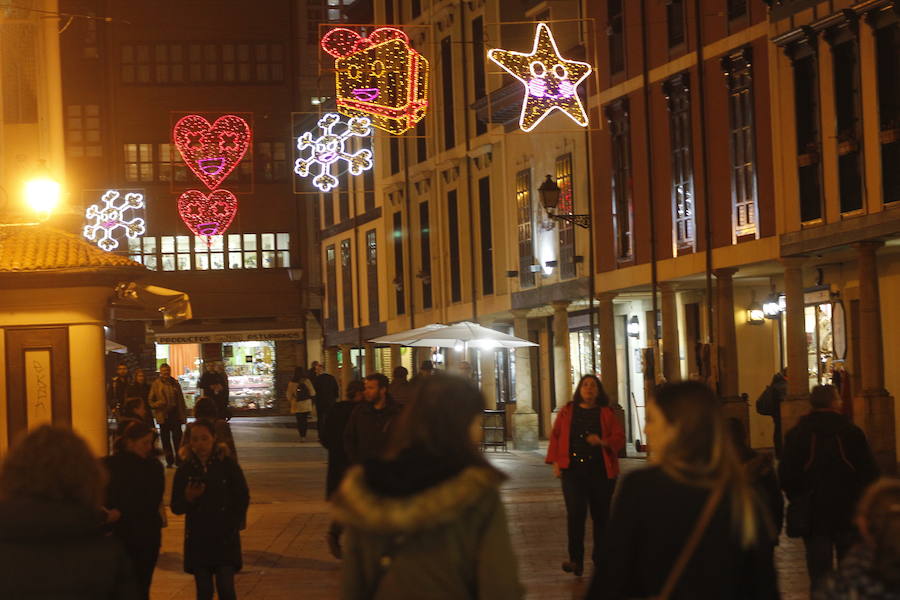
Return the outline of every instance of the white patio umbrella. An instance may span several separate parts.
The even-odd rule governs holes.
[[[428,346],[431,344],[418,344],[417,342],[426,337],[430,337],[438,330],[448,327],[442,324],[431,324],[426,326],[375,338],[368,340],[373,343],[388,344],[396,344],[408,346]]]
[[[445,347],[463,349],[469,346],[483,349],[514,348],[533,346],[538,346],[535,343],[470,322],[461,322],[449,326],[438,324],[429,325],[421,328],[370,340],[375,343],[398,344],[409,346],[426,347]]]

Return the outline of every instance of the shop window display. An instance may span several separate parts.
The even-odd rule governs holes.
[[[583,329],[569,332],[572,376],[572,384],[573,388],[583,375],[594,374],[594,370],[592,367],[592,347],[590,329]],[[596,353],[598,367],[599,365],[599,352],[600,342],[598,329],[595,334],[593,343]]]
[[[832,384],[834,353],[832,311],[832,303],[821,303],[805,306],[805,329],[807,340],[808,374],[810,388],[819,384]]]
[[[261,410],[274,408],[276,399],[274,387],[275,373],[275,343],[270,341],[247,341],[249,342],[226,343],[222,345],[224,363],[229,381],[229,401],[232,410]]]

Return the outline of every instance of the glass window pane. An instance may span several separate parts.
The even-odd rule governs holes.
[[[223,235],[215,235],[210,238],[206,238],[210,241],[209,248],[212,251],[223,251]]]
[[[175,256],[172,254],[164,254],[162,257],[162,269],[165,271],[175,271]]]
[[[157,253],[156,252],[156,246],[157,246],[155,237],[143,237],[143,251],[146,255],[148,253],[153,254]]]
[[[275,252],[271,251],[265,251],[261,253],[262,255],[262,268],[275,268]]]
[[[229,262],[228,269],[239,269],[243,268],[242,254],[239,252],[229,252]]]
[[[178,270],[191,270],[191,265],[190,254],[177,254],[177,264]]]
[[[173,236],[163,236],[160,238],[161,252],[166,253],[170,253],[174,252],[175,245]]]
[[[198,236],[194,236],[194,248],[195,253],[200,252],[206,252],[208,248],[207,241],[206,237]]]
[[[257,243],[256,234],[243,234],[244,250],[257,250]]]
[[[139,255],[130,255],[129,258],[133,261],[140,263],[142,262],[142,258],[141,255],[137,254]]]
[[[157,256],[153,255],[145,255],[143,262],[146,267],[152,270],[156,270],[158,266]]]
[[[229,250],[237,250],[241,249],[241,238],[240,234],[228,234],[228,246]]]
[[[261,235],[261,250],[271,250],[275,249],[275,234],[267,233]]]
[[[290,253],[287,251],[278,251],[278,267],[283,268],[290,268]]]
[[[190,252],[190,236],[177,236],[176,240],[177,242],[177,252]]]
[[[214,253],[210,255],[210,265],[211,269],[216,270],[221,270],[225,268],[224,259],[224,253]]]
[[[277,233],[277,249],[282,250],[289,250],[289,246],[290,236],[288,233]]]
[[[258,257],[256,252],[244,252],[244,264],[245,268],[258,268]]]
[[[195,268],[198,270],[209,270],[209,254],[195,254]]]
[[[140,181],[152,181],[153,177],[153,163],[140,163]]]
[[[141,242],[140,238],[128,238],[128,248],[129,252],[135,252],[139,253],[141,250]]]

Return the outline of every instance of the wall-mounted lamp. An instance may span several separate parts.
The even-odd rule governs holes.
[[[519,272],[516,270],[507,270],[505,275],[509,278],[514,278],[518,276]]]
[[[393,284],[395,288],[398,292],[403,290],[403,283],[402,278],[398,274],[392,281],[391,283]]]
[[[431,273],[423,271],[419,271],[416,275],[417,278],[422,280],[423,284],[427,285],[431,283]]]
[[[626,330],[627,328],[627,334],[629,337],[638,338],[640,335],[640,322],[638,317],[635,315],[628,320]]]
[[[533,273],[537,273],[541,271],[543,267],[539,264],[531,264],[533,265],[529,265],[529,271]]]
[[[552,269],[557,267],[558,265],[558,261],[556,260],[552,260],[550,261],[546,261],[544,266],[549,269]]]
[[[763,312],[766,318],[775,319],[781,315],[782,311],[782,307],[777,293],[773,292],[768,295],[762,306]]]
[[[755,292],[752,292],[751,303],[746,307],[747,323],[753,325],[762,325],[765,321],[765,313],[762,306],[755,298]]]
[[[539,197],[547,215],[550,219],[563,220],[574,224],[586,229],[591,227],[591,216],[588,214],[558,214],[556,213],[560,198],[561,190],[552,176],[548,174],[545,180],[538,189]]]

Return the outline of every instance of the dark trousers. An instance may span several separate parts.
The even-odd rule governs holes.
[[[308,428],[308,422],[310,414],[309,412],[300,412],[295,414],[297,425],[297,429],[300,436],[303,440],[307,436]]]
[[[166,458],[167,465],[171,465],[179,463],[178,452],[181,446],[182,440],[182,432],[181,423],[167,420],[166,422],[160,424],[160,433],[161,441]]]
[[[139,588],[139,597],[145,600],[149,600],[150,596],[150,589],[153,575],[158,559],[160,549],[158,539],[155,544],[151,543],[142,546],[126,545],[126,553],[131,560]]]
[[[826,575],[834,570],[834,558],[836,553],[838,563],[844,558],[852,544],[852,535],[848,532],[825,534],[814,534],[804,538],[806,560],[811,589],[815,589]]]
[[[234,582],[234,568],[230,566],[222,566],[212,569],[197,569],[194,575],[196,588],[196,593],[197,600],[213,600],[214,595],[214,591],[217,592],[219,600],[236,600],[237,597]],[[215,577],[215,585],[212,583]]]
[[[567,513],[568,549],[570,561],[583,565],[584,556],[585,521],[589,507],[593,523],[593,545],[592,558],[596,564],[599,546],[608,519],[612,497],[617,480],[608,478],[603,465],[595,461],[590,461],[582,463],[573,461],[568,469],[562,471],[562,487]]]

